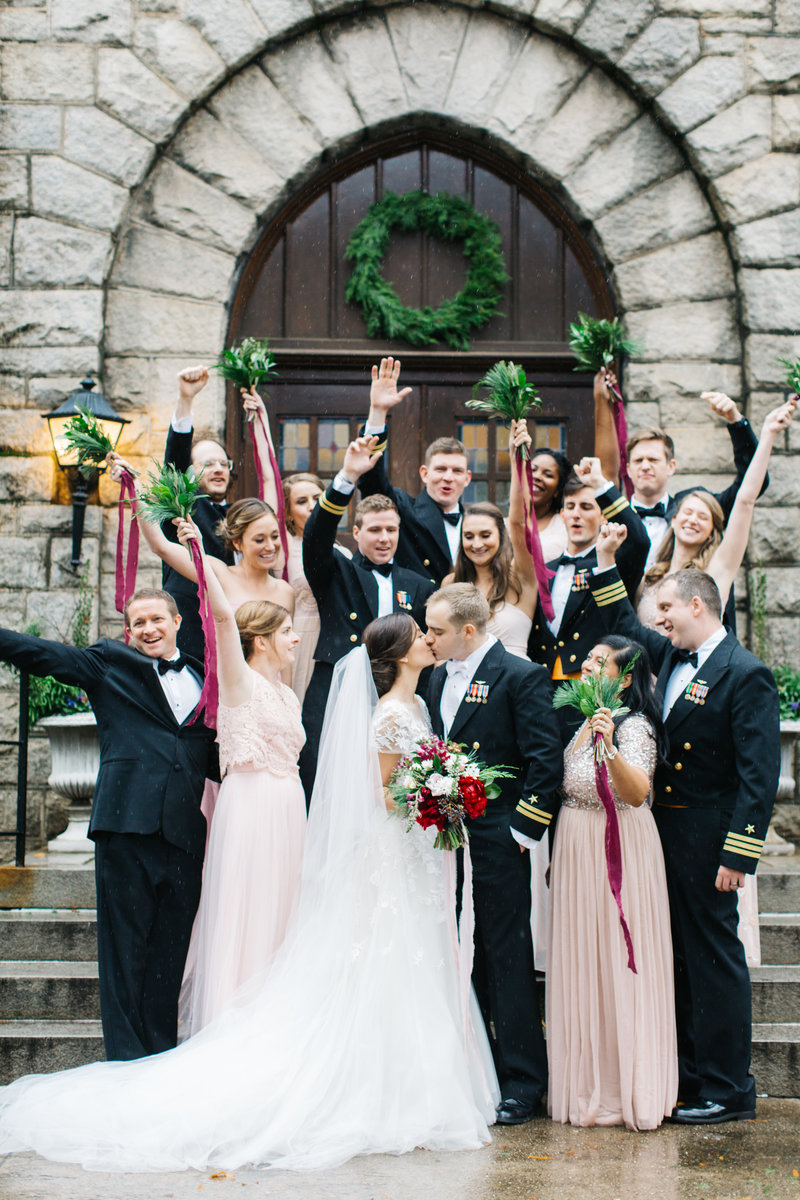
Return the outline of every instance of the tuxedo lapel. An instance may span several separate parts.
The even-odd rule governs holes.
[[[378,611],[378,585],[369,562],[358,550],[353,556],[352,563],[357,569],[356,576],[363,595],[373,619],[377,617]]]
[[[441,737],[443,730],[443,724],[440,711],[442,694],[447,675],[444,665],[437,665],[434,669],[430,681],[428,691],[428,708],[434,732]]]
[[[449,739],[458,741],[461,730],[478,712],[486,710],[484,702],[469,699],[470,689],[471,684],[479,682],[487,687],[488,691],[485,703],[491,703],[491,689],[502,671],[503,649],[498,641],[487,653],[472,676],[464,697],[456,713],[448,735]]]
[[[435,541],[438,548],[448,561],[452,561],[449,544],[445,530],[445,524],[441,509],[424,490],[416,499],[415,506],[419,518]]]
[[[159,681],[157,668],[153,666],[152,661],[141,654],[142,661],[139,665],[145,683],[151,693],[159,713],[173,726],[179,725]]]

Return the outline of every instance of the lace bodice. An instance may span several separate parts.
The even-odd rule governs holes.
[[[575,743],[584,727],[582,726],[565,750],[562,789],[565,805],[577,808],[602,809],[595,782],[593,745],[589,737],[576,750]],[[627,762],[645,770],[652,782],[657,756],[655,738],[650,722],[641,714],[634,714],[623,721],[618,729],[617,738],[619,752]],[[609,778],[618,810],[633,807],[620,801]],[[650,796],[645,803],[649,806],[651,802]]]
[[[508,652],[520,657],[527,658],[527,647],[533,621],[517,606],[503,602],[491,616],[487,625],[487,630],[497,638]]]
[[[218,704],[218,738],[220,749],[220,768],[223,773],[238,767],[252,770],[265,769],[277,776],[284,777],[297,774],[297,759],[306,738],[301,722],[299,701],[290,688],[283,684],[273,685],[255,671],[250,671],[254,683],[250,700],[233,707]]]
[[[421,738],[428,736],[432,731],[427,708],[420,697],[415,697],[413,707],[394,699],[388,699],[378,705],[373,720],[373,731],[376,747],[379,752],[386,753],[408,754]]]

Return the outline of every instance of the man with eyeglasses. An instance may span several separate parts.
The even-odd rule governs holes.
[[[209,381],[209,371],[204,365],[183,369],[178,376],[178,398],[168,432],[165,453],[165,462],[184,472],[191,466],[200,477],[201,497],[192,516],[200,531],[205,552],[231,564],[234,560],[215,530],[226,515],[226,496],[230,485],[232,464],[224,447],[212,437],[201,437],[193,442],[193,401]],[[178,636],[178,646],[181,651],[203,661],[204,644],[196,585],[179,574],[165,563],[162,568],[162,587],[175,598],[182,620]],[[177,541],[176,530],[170,522],[161,527],[170,541]]]

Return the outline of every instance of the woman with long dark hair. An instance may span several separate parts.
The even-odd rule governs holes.
[[[664,740],[647,652],[636,641],[610,634],[591,650],[582,667],[583,676],[602,674],[617,679],[623,673],[621,701],[630,712],[615,717],[604,707],[582,725],[566,749],[562,804],[555,833],[552,865],[546,1011],[549,1070],[548,1106],[553,1120],[583,1126],[623,1124],[632,1129],[655,1129],[671,1112],[677,1100],[678,1075],[670,924],[663,853],[650,807],[653,775]],[[610,887],[605,848],[606,815],[596,787],[594,739],[600,734],[619,827],[622,859],[622,905],[632,937],[637,972],[630,969],[618,908]]]

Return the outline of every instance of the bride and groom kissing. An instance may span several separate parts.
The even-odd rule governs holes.
[[[524,1122],[536,1114],[547,1076],[530,932],[530,868],[525,845],[547,833],[561,776],[562,752],[545,669],[509,654],[486,631],[488,604],[472,585],[457,584],[433,593],[427,608],[428,632],[423,636],[411,617],[400,612],[377,620],[364,633],[364,643],[337,667],[326,714],[297,909],[283,946],[267,970],[242,988],[231,1008],[173,1051],[128,1062],[99,1063],[57,1075],[24,1079],[0,1091],[0,1151],[33,1148],[49,1157],[112,1170],[163,1170],[212,1165],[231,1169],[247,1163],[310,1168],[336,1164],[357,1153],[477,1147],[488,1140],[488,1124]],[[449,927],[453,898],[444,885],[442,854],[432,848],[432,833],[386,815],[381,787],[397,760],[431,731],[464,744],[488,765],[505,765],[513,771],[483,817],[469,823],[475,914],[475,988],[483,1023],[473,1003],[470,1016],[462,1011]],[[413,696],[420,672],[433,658],[448,665],[432,673],[428,712]],[[488,1052],[484,1023],[493,1030],[492,1054]]]

